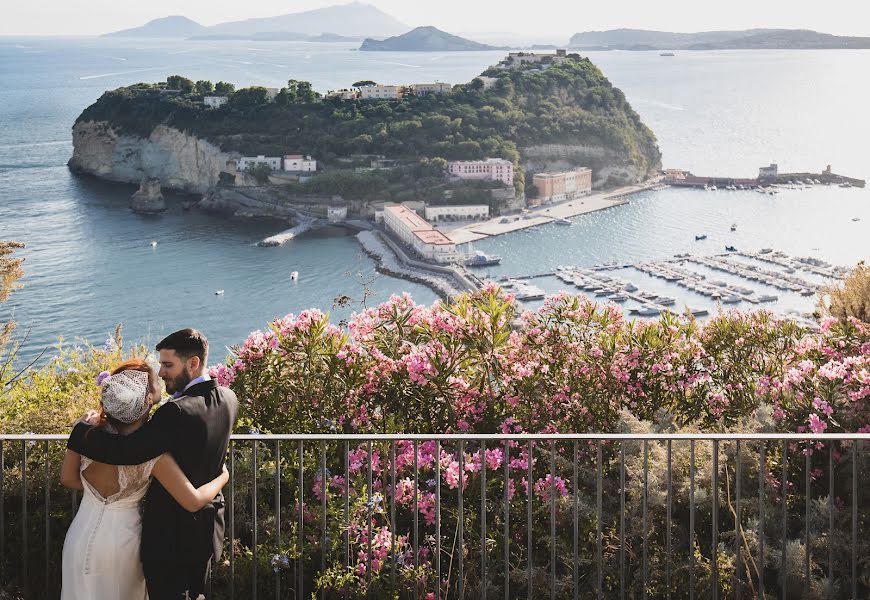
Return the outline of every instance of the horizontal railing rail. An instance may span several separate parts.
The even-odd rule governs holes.
[[[870,433],[840,433],[330,434],[233,434],[227,459],[231,482],[225,487],[227,545],[223,558],[215,563],[210,598],[371,598],[445,599],[717,598],[870,598],[870,504],[866,495]],[[80,494],[60,489],[57,478],[67,435],[0,434],[0,597],[55,598],[60,595],[62,538],[75,514]]]

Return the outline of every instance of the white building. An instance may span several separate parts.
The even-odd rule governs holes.
[[[356,99],[358,94],[355,90],[344,89],[329,91],[326,95],[327,98],[337,98],[341,100],[352,100]]]
[[[446,206],[426,206],[424,210],[425,220],[432,222],[436,222],[447,219],[462,220],[485,219],[489,217],[489,205],[448,205]]]
[[[316,172],[317,168],[317,162],[311,156],[298,154],[291,155],[286,155],[283,157],[284,171],[291,172],[296,172],[309,173]]]
[[[501,181],[508,185],[513,185],[514,175],[513,164],[508,160],[497,158],[488,158],[488,159],[476,161],[452,161],[448,163],[448,171],[451,175],[461,179]]]
[[[400,99],[404,90],[404,86],[392,85],[385,85],[378,84],[371,86],[364,86],[360,88],[360,97],[363,99]]]
[[[227,103],[229,97],[223,96],[205,96],[203,99],[203,104],[210,108],[218,108],[222,106]]]
[[[346,206],[335,207],[331,206],[327,208],[327,218],[329,223],[338,223],[346,221],[348,210]]]
[[[538,65],[551,64],[557,64],[567,59],[567,51],[563,49],[558,49],[555,54],[545,54],[525,52],[510,52],[506,58],[496,65],[498,69],[509,69],[532,64]]]
[[[776,179],[778,176],[778,164],[772,164],[767,167],[763,167],[759,168],[759,179],[763,180]]]
[[[450,263],[459,262],[462,257],[457,253],[455,244],[443,233],[434,229],[431,225],[407,207],[400,205],[386,206],[383,211],[383,218],[386,228],[404,243],[412,247],[419,255],[428,260],[440,263]]]
[[[242,171],[246,171],[255,165],[264,164],[268,165],[273,171],[281,170],[282,162],[282,157],[267,157],[263,155],[252,157],[242,157],[237,160],[237,170]]]
[[[413,84],[410,86],[416,96],[424,96],[431,93],[449,93],[452,89],[452,85],[448,83],[438,82],[437,81],[433,83],[423,83]]]

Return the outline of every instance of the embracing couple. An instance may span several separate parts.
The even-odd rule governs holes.
[[[207,593],[212,558],[220,558],[224,534],[224,504],[220,489],[229,481],[224,461],[239,405],[233,392],[210,379],[206,371],[208,341],[197,330],[187,329],[172,333],[158,344],[159,366],[157,371],[145,361],[132,358],[101,378],[101,413],[76,424],[70,436],[60,478],[65,486],[83,490],[82,500],[64,542],[62,565],[62,600],[135,600],[194,599]],[[171,398],[161,402],[161,378]],[[161,404],[152,415],[152,405]]]

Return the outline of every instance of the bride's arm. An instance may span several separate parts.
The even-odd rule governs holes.
[[[83,485],[81,479],[80,473],[81,455],[71,450],[67,449],[63,461],[60,474],[60,480],[62,485],[70,489],[83,490]]]
[[[190,512],[196,512],[212,501],[220,492],[222,488],[229,480],[229,474],[225,467],[221,475],[199,488],[194,488],[170,453],[165,453],[157,461],[152,470],[152,474],[184,509]]]

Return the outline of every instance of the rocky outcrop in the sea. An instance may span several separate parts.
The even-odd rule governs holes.
[[[79,121],[73,128],[73,155],[67,164],[73,171],[93,175],[106,180],[129,183],[138,183],[144,178],[158,178],[165,188],[194,193],[205,193],[217,185],[221,171],[233,170],[236,156],[223,152],[214,144],[165,125],[157,125],[147,138],[117,132],[107,121]]]
[[[132,195],[130,203],[130,208],[135,212],[143,214],[154,214],[162,212],[166,210],[166,205],[165,200],[161,192],[161,187],[160,180],[156,178],[143,178],[137,191]]]

